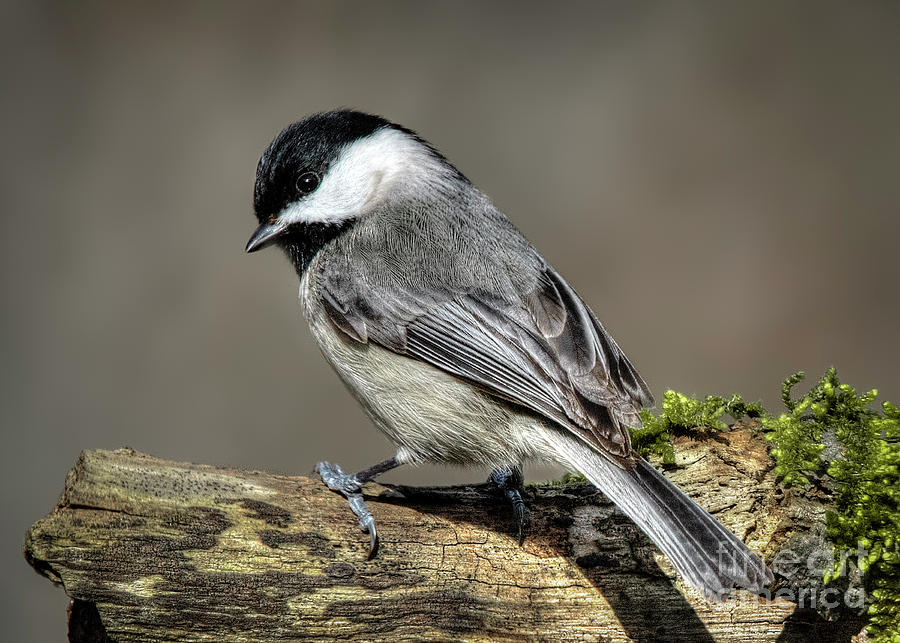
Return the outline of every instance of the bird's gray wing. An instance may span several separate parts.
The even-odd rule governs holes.
[[[510,402],[527,408],[560,424],[623,467],[634,464],[627,427],[638,423],[637,410],[653,402],[648,388],[619,347],[582,300],[550,266],[543,264],[527,289],[513,285],[524,280],[509,280],[503,290],[470,288],[414,288],[403,281],[377,287],[359,284],[350,270],[322,270],[317,277],[322,306],[335,326],[357,342],[370,342],[430,364],[469,381]]]

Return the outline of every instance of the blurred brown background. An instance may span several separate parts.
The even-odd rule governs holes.
[[[533,3],[77,3],[6,2],[0,10],[2,61],[2,385],[0,391],[3,438],[2,627],[9,640],[62,640],[64,629],[64,595],[27,568],[19,553],[26,526],[50,510],[80,449],[128,445],[162,457],[301,473],[326,456],[354,469],[390,455],[390,446],[366,421],[319,355],[298,313],[296,276],[276,251],[246,257],[242,248],[254,226],[249,196],[257,157],[282,126],[312,111],[346,105],[380,113],[423,133],[495,200],[592,305],[659,396],[667,386],[695,394],[740,392],[777,410],[781,378],[800,368],[815,376],[834,363],[844,380],[900,402],[900,347],[897,342],[900,211],[900,4],[879,2]],[[480,479],[486,473],[420,468],[385,477],[412,483]]]

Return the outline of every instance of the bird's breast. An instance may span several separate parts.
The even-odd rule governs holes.
[[[375,424],[399,447],[408,460],[463,465],[482,465],[497,466],[534,459],[548,459],[544,431],[553,430],[544,419],[498,399],[470,383],[418,360],[388,350],[376,344],[359,342],[344,334],[331,323],[316,294],[315,260],[301,281],[300,294],[301,304],[312,334],[326,359]]]

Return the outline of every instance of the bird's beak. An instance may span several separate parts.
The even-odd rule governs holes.
[[[246,246],[245,251],[249,253],[262,249],[271,245],[283,230],[282,226],[265,223],[261,223],[257,228],[249,240]]]

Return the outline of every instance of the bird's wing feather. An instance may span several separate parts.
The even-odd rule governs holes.
[[[504,399],[538,413],[563,426],[622,466],[631,467],[633,459],[627,426],[636,424],[638,409],[653,402],[649,390],[619,347],[576,293],[552,268],[544,264],[529,288],[500,296],[476,289],[413,288],[399,280],[379,287],[358,283],[351,271],[339,269],[320,270],[317,279],[323,309],[337,328],[360,343],[370,342],[432,365],[475,384]]]

